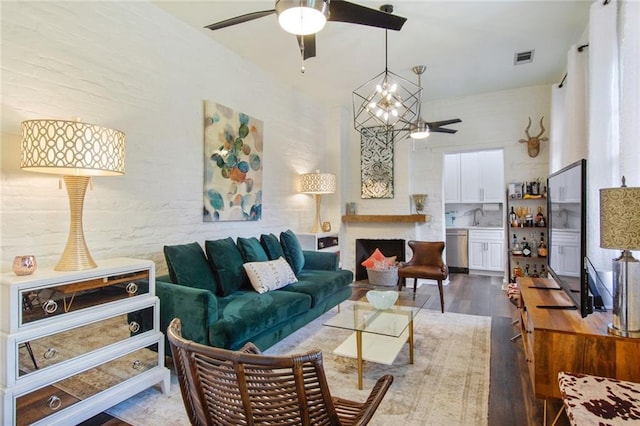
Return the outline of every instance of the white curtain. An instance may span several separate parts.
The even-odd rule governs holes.
[[[617,20],[618,16],[618,6],[615,0],[605,4],[601,0],[592,4],[590,12],[589,36],[589,118],[587,176],[587,219],[587,249],[588,257],[597,269],[609,269],[614,252],[600,248],[599,197],[599,189],[620,185],[619,92],[620,88],[618,75],[619,69]]]
[[[621,159],[620,174],[627,177],[627,185],[636,187],[640,186],[640,58],[640,1],[621,1],[619,19],[620,39],[620,154]]]
[[[549,152],[549,174],[562,168],[562,145],[564,130],[564,115],[566,95],[567,91],[564,85],[557,84],[552,86],[551,99],[551,110]]]

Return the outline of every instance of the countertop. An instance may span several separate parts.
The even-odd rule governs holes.
[[[502,230],[505,228],[501,226],[489,227],[491,226],[454,226],[452,227],[446,227],[446,231],[453,230]]]

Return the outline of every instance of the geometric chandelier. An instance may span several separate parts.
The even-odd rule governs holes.
[[[402,131],[408,132],[410,123],[415,123],[419,118],[419,111],[421,102],[422,88],[392,72],[388,68],[387,30],[385,30],[385,70],[353,91],[354,128],[359,132],[372,127],[383,128],[395,137]],[[387,10],[382,10],[389,13],[394,9]]]

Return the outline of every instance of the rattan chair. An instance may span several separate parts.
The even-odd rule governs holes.
[[[175,317],[169,325],[167,333],[186,411],[192,425],[364,425],[368,423],[382,400],[393,380],[393,376],[385,375],[378,380],[365,402],[360,403],[331,396],[323,368],[321,351],[315,351],[287,356],[263,356],[255,345],[248,343],[238,352],[202,345],[181,337],[181,321]]]
[[[437,281],[440,299],[441,311],[444,313],[443,281],[448,277],[448,267],[444,262],[442,256],[445,246],[445,242],[441,241],[436,242],[416,241],[411,241],[407,242],[413,252],[412,257],[408,262],[401,264],[398,270],[398,290],[402,290],[402,286],[406,287],[406,278],[413,278],[413,291],[416,292],[417,286],[417,279],[429,279]]]

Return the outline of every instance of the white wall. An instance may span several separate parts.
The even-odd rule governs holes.
[[[535,135],[539,133],[538,123],[544,114],[545,129],[549,129],[550,86],[537,86],[429,102],[423,104],[422,115],[428,122],[460,117],[462,123],[448,126],[459,130],[456,134],[432,134],[425,140],[415,142],[415,152],[411,140],[396,142],[395,161],[395,198],[390,200],[360,200],[359,177],[359,139],[357,133],[353,134],[349,155],[349,179],[350,183],[345,193],[345,201],[357,201],[359,214],[410,214],[410,193],[428,193],[425,213],[432,218],[428,223],[416,225],[398,224],[343,224],[343,267],[353,268],[356,238],[397,238],[445,241],[445,231],[443,188],[443,153],[500,148],[504,149],[505,173],[505,183],[522,181],[547,176],[549,147],[546,142],[542,142],[539,155],[534,158],[528,156],[526,144],[519,143],[519,139],[526,139],[524,132],[530,115],[533,123],[529,133]]]
[[[85,121],[119,129],[127,134],[127,168],[125,176],[94,178],[94,189],[86,194],[83,225],[88,245],[96,261],[119,255],[154,259],[163,271],[162,245],[249,235],[286,230],[307,231],[313,220],[313,197],[297,193],[297,175],[317,169],[339,172],[339,163],[328,163],[327,152],[335,161],[340,158],[341,130],[333,130],[328,111],[209,39],[204,32],[189,27],[147,2],[2,2],[2,114],[0,235],[2,271],[8,271],[15,255],[36,254],[40,265],[55,265],[66,243],[69,216],[66,190],[59,191],[57,176],[20,171],[20,122],[27,119],[80,117]],[[207,98],[265,121],[263,220],[259,222],[202,223],[203,138],[203,101]]]

